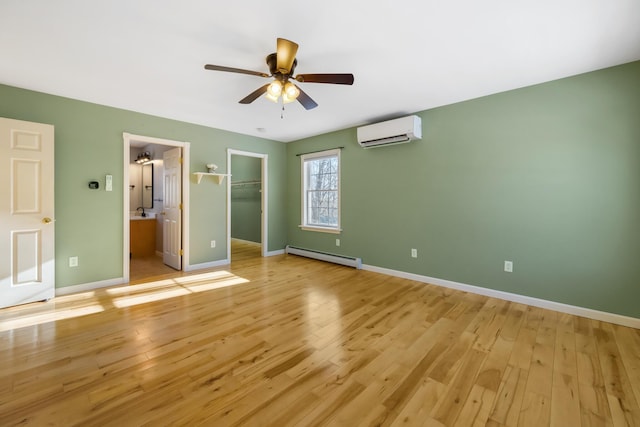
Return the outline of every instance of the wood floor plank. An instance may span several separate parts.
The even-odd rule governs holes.
[[[640,352],[637,350],[640,349],[640,330],[630,328],[617,325],[613,325],[612,329],[618,349],[620,353],[622,363],[629,378],[630,385],[634,393],[635,401],[640,403]]]
[[[633,425],[640,412],[639,407],[631,386],[631,381],[627,373],[616,343],[614,337],[612,325],[597,321],[598,325],[593,328],[599,354],[599,358],[612,417],[615,425]]]
[[[494,391],[486,389],[478,385],[474,385],[471,390],[458,417],[455,422],[454,426],[465,427],[480,427],[485,426],[488,420],[493,403],[494,402],[496,393]]]
[[[566,374],[559,371],[555,371],[553,377],[553,382],[551,398],[551,402],[550,425],[560,427],[571,425],[576,420],[581,420],[581,413],[579,389],[578,382],[575,376]]]
[[[580,416],[582,426],[604,426],[608,427],[613,425],[613,423],[607,395],[604,387],[591,387],[583,383],[579,382]]]
[[[453,425],[461,412],[475,382],[478,372],[484,361],[487,355],[484,351],[472,349],[466,354],[465,359],[455,377],[450,384],[442,398],[434,409],[431,414],[433,418],[441,422],[445,425]]]
[[[405,377],[407,371],[406,367],[395,364],[390,364],[380,372],[379,377],[369,382],[367,387],[361,393],[339,410],[332,424],[343,425],[349,425],[356,419],[361,419],[360,423],[364,425],[372,425],[383,426],[394,425],[401,407],[390,407],[383,404],[379,404],[372,407],[372,402],[384,402],[386,398],[395,390],[397,386]]]
[[[504,373],[506,368],[514,345],[513,341],[505,340],[502,336],[498,336],[479,372],[476,380],[476,384],[486,389],[497,393],[500,387]]]
[[[446,387],[430,378],[422,380],[421,384],[398,415],[396,419],[396,425],[422,425],[426,420],[430,418],[430,413],[442,396]]]
[[[546,426],[550,425],[550,398],[530,391],[526,391],[523,400],[522,405],[517,424],[520,427],[529,427]]]
[[[339,411],[346,406],[349,402],[353,400],[367,388],[363,385],[354,381],[348,381],[343,384],[332,394],[328,396],[322,395],[317,396],[320,400],[320,405],[316,408],[305,418],[304,423],[310,425],[330,425]]]
[[[456,337],[455,343],[448,348],[429,371],[429,377],[442,384],[449,384],[458,371],[461,365],[464,361],[464,356],[466,355],[477,340],[477,335],[466,331]]]
[[[600,364],[595,336],[594,335],[589,321],[578,320],[584,318],[576,318],[574,324],[581,324],[580,328],[575,327],[576,353],[576,364],[579,387],[580,407],[582,424],[586,426],[608,426],[612,425],[612,421],[605,387],[604,378]],[[581,333],[577,332],[579,329]]]
[[[517,425],[524,396],[528,372],[515,366],[508,365],[504,372],[502,379],[489,420],[499,425]]]
[[[151,269],[152,278],[121,286],[58,297],[51,301],[0,310],[0,426],[142,425],[375,426],[597,426],[640,425],[640,330],[403,279],[287,255],[260,258],[258,245],[247,248],[233,241],[232,265],[188,274]]]
[[[528,371],[531,365],[532,356],[536,342],[537,330],[527,327],[522,327],[519,332],[515,342],[509,359],[509,364],[524,370]]]

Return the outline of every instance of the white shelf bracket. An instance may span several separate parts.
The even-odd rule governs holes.
[[[196,175],[197,180],[197,184],[200,184],[201,181],[203,176],[211,176],[214,180],[219,185],[223,182],[225,177],[230,176],[229,174],[206,173],[203,172],[195,172],[192,174]]]

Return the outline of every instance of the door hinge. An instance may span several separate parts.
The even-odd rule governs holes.
[[[183,210],[183,206],[182,203],[180,203],[178,208],[180,209],[178,210]]]
[[[184,250],[182,249],[180,249],[179,254],[180,256],[184,256]]]
[[[180,157],[178,159],[179,164],[183,164],[183,159],[184,158]]]

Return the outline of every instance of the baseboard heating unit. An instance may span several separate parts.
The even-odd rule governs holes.
[[[362,262],[361,258],[351,257],[333,254],[312,250],[287,245],[285,249],[286,253],[329,262],[343,265],[353,267],[357,269],[362,269]]]

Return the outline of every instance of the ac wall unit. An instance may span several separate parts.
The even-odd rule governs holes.
[[[357,130],[357,140],[361,147],[368,148],[399,144],[421,139],[422,133],[421,117],[413,115],[360,127]]]

